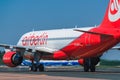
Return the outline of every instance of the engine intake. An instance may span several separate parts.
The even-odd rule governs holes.
[[[23,60],[23,57],[19,54],[15,52],[9,51],[11,52],[6,52],[3,56],[3,60],[4,64],[10,67],[15,67],[21,64]]]

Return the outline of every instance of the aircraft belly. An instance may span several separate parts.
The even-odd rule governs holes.
[[[95,45],[87,46],[83,48],[80,48],[73,52],[72,55],[73,58],[78,58],[79,60],[79,58],[92,57],[101,56],[104,52],[112,47],[118,43],[120,42],[118,40],[117,42],[114,38],[113,40],[109,40],[109,41],[102,42],[99,44]],[[76,56],[77,56],[78,57],[76,57]]]

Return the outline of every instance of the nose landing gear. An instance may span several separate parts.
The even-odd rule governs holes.
[[[32,61],[32,65],[30,67],[30,71],[32,71],[36,72],[38,69],[41,73],[41,71],[44,71],[44,65],[40,63],[40,60],[42,56],[40,53],[34,53],[34,60]]]

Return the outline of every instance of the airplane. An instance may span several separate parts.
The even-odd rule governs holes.
[[[56,29],[50,30],[34,31],[26,33],[21,37],[17,44],[18,45],[14,45],[0,44],[0,46],[5,48],[5,52],[6,52],[3,57],[3,61],[7,66],[11,67],[15,67],[21,64],[23,60],[23,58],[29,59],[32,63],[30,64],[32,65],[31,68],[32,71],[38,71],[36,70],[43,71],[44,71],[44,65],[42,64],[37,64],[42,60],[78,60],[80,65],[81,64],[84,68],[84,72],[90,72],[88,71],[95,72],[96,70],[96,66],[100,61],[100,57],[102,56],[104,52],[110,49],[120,42],[120,0],[110,0],[103,20],[100,25],[99,25],[95,27],[77,28],[65,29]]]

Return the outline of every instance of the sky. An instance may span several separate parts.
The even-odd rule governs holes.
[[[25,33],[34,30],[41,30],[52,29],[71,28],[75,27],[76,24],[79,27],[86,27],[98,25],[100,24],[103,18],[107,5],[109,0],[0,0],[0,43],[13,44],[15,45],[21,36]]]
[[[39,30],[56,29],[69,28],[73,28],[77,25],[79,27],[88,27],[98,25],[100,24],[104,16],[109,0],[0,0],[0,43],[7,44],[15,45],[18,41],[21,36],[25,33],[34,30]],[[106,58],[106,55],[105,56]]]

